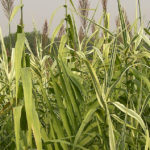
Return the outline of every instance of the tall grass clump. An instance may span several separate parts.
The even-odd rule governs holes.
[[[41,150],[133,150],[150,150],[150,120],[150,62],[150,50],[149,30],[141,26],[135,30],[140,19],[138,18],[133,25],[128,22],[127,16],[121,5],[120,0],[117,0],[118,4],[118,24],[114,32],[109,30],[109,14],[106,10],[106,2],[103,1],[103,13],[100,17],[99,21],[94,21],[94,15],[99,3],[98,4],[91,18],[84,12],[78,12],[72,0],[69,0],[70,4],[65,5],[66,15],[54,30],[49,41],[49,29],[53,19],[54,15],[50,18],[50,25],[46,21],[43,30],[43,34],[39,34],[35,28],[35,48],[32,49],[24,31],[22,1],[20,5],[15,7],[15,13],[13,10],[12,17],[21,9],[21,24],[17,27],[15,47],[12,48],[11,58],[9,62],[6,51],[5,42],[0,28],[0,38],[2,53],[0,57],[0,149],[5,150],[30,150],[34,149]],[[81,41],[80,34],[77,29],[74,15],[79,15],[82,20],[83,33],[85,37]],[[79,5],[84,9],[90,11],[89,5]],[[80,4],[85,3],[90,4],[86,1],[80,1]],[[88,29],[92,26],[92,32]]]
[[[14,0],[1,0],[1,5],[2,3],[3,10],[7,19],[8,19],[8,23],[9,37],[9,41],[10,47],[9,47],[11,51],[12,46],[11,43],[11,27],[10,20],[11,16],[14,6]]]

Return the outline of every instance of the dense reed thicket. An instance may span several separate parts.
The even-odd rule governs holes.
[[[87,0],[79,0],[79,8],[75,7],[72,0],[71,0],[63,6],[67,13],[65,17],[56,28],[48,41],[49,30],[56,12],[53,13],[49,25],[46,21],[43,30],[43,34],[41,37],[35,29],[35,50],[31,49],[29,42],[25,35],[23,27],[23,5],[21,0],[20,5],[15,7],[9,19],[9,25],[17,12],[21,10],[21,21],[17,28],[15,46],[11,48],[11,58],[8,58],[7,52],[3,38],[1,28],[0,31],[0,39],[2,52],[0,58],[0,150],[31,150],[35,149],[40,150],[145,150],[150,149],[150,138],[149,136],[150,124],[150,49],[149,30],[142,25],[142,18],[137,15],[134,24],[130,24],[127,18],[125,11],[122,7],[119,0],[117,0],[119,16],[116,22],[117,26],[115,32],[111,32],[109,19],[110,15],[107,10],[107,0],[102,0],[103,9],[103,13],[98,22],[93,19],[97,8],[93,12],[92,18],[87,17],[90,10],[90,6]],[[82,25],[78,33],[73,13],[80,17]],[[140,5],[137,5],[137,12],[140,11]],[[138,23],[141,23],[139,28]]]

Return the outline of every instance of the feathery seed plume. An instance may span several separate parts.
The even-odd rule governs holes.
[[[1,0],[1,2],[5,15],[7,18],[9,20],[11,16],[14,6],[13,7],[14,3],[14,0]]]

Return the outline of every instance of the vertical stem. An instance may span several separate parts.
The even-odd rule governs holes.
[[[9,28],[9,46],[11,52],[12,47],[11,34],[11,27],[10,23],[8,24]]]
[[[107,21],[108,23],[107,18],[107,13],[105,9],[103,12],[103,16],[104,26],[107,30],[108,29],[107,24],[108,24]],[[107,33],[108,32],[104,31],[105,41],[106,44],[107,42]]]
[[[136,20],[138,20],[138,0],[136,0]],[[136,22],[134,29],[134,33],[136,34],[137,32],[138,24]]]
[[[65,6],[65,11],[66,23],[66,30],[68,33],[68,25],[67,18],[68,14],[67,5],[67,0],[65,0],[65,4],[64,8]]]
[[[140,0],[138,0],[139,12],[140,26],[142,24],[142,20],[141,13],[141,7]]]
[[[21,9],[21,22],[20,23],[23,28],[23,0],[21,0],[21,6],[22,4]]]
[[[66,26],[66,32],[68,36],[68,10],[67,6],[68,8],[67,4],[67,0],[65,0],[65,6],[64,4],[65,10],[65,14]],[[69,45],[69,41],[68,39],[68,43]]]

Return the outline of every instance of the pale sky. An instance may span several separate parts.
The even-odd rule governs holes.
[[[49,21],[51,15],[54,10],[65,3],[65,0],[23,0],[24,6],[24,19],[25,31],[32,31],[33,29],[33,20],[35,21],[37,28],[37,29],[41,31],[45,20],[46,19]],[[122,6],[126,9],[129,19],[131,22],[132,23],[134,21],[135,17],[136,4],[136,0],[121,0],[121,2]],[[110,19],[111,29],[114,29],[115,25],[115,19],[118,14],[117,1],[118,0],[108,0],[108,11],[110,14]],[[141,7],[143,19],[144,22],[146,23],[150,21],[150,0],[140,0],[141,2]],[[0,5],[0,25],[2,29],[3,33],[3,35],[7,35],[8,33],[8,29],[7,20],[2,9],[1,3]],[[60,21],[64,16],[64,8],[61,8],[56,15],[53,23],[52,30],[57,26]],[[18,13],[14,19],[11,26],[12,32],[14,32],[16,31],[16,27],[19,21],[20,15],[20,13]],[[98,20],[102,14],[102,8],[100,3],[99,8],[96,14],[95,19]],[[100,0],[89,0],[91,5],[91,8],[95,8],[98,1],[102,1]],[[78,7],[78,0],[73,0],[75,3],[76,7]],[[19,0],[15,0],[15,4],[16,6],[19,2]],[[79,20],[77,20],[78,25],[79,24]],[[91,13],[92,15],[92,10]]]

